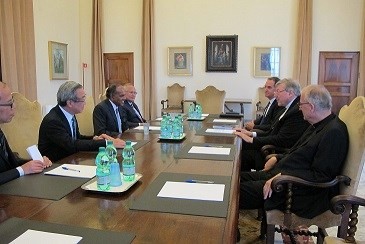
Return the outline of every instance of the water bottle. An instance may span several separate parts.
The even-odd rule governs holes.
[[[167,116],[165,115],[163,115],[163,117],[161,121],[160,133],[160,137],[163,138],[167,138],[168,129],[167,126],[168,126],[167,121]]]
[[[96,169],[97,189],[103,191],[108,191],[110,188],[110,174],[109,159],[107,156],[105,152],[105,148],[103,147],[99,147],[99,152],[96,157],[95,162],[97,167]]]
[[[188,117],[190,118],[194,118],[195,105],[194,104],[190,104],[188,112]]]
[[[166,137],[164,138],[170,138],[168,139],[172,138],[173,126],[173,122],[170,115],[166,115],[168,116],[166,118],[167,122]]]
[[[180,137],[181,139],[184,133],[184,128],[183,124],[184,124],[183,118],[181,114],[178,115],[178,116],[180,123]]]
[[[135,152],[131,144],[131,141],[126,141],[126,145],[122,152],[123,159],[122,163],[123,173],[123,177],[124,181],[133,181],[135,178]]]
[[[117,155],[117,150],[114,146],[113,141],[109,140],[107,141],[107,145],[105,149],[105,153],[109,159],[110,164],[111,163],[115,161],[113,160],[116,159]]]
[[[200,119],[202,116],[202,106],[200,104],[196,104],[195,113],[196,111],[196,118]]]
[[[181,118],[180,120],[179,116],[175,116],[175,117],[172,123],[172,134],[174,139],[179,139],[181,135]]]

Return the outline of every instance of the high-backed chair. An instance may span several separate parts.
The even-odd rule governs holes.
[[[99,98],[98,96],[99,99],[99,103],[100,102],[106,99],[106,92],[108,88],[105,89],[103,94],[99,94]]]
[[[223,112],[224,110],[224,104],[226,92],[224,90],[222,91],[219,90],[213,86],[208,86],[202,90],[198,90],[195,92],[196,98],[196,103],[201,104],[203,113],[214,114],[219,114]]]
[[[257,118],[263,115],[264,110],[266,105],[269,101],[268,98],[265,97],[265,87],[259,87],[258,90],[258,99],[256,103],[256,118]]]
[[[167,99],[165,100],[161,100],[162,109],[161,110],[161,115],[165,114],[166,113],[183,113],[184,98],[185,90],[185,86],[180,86],[177,82],[172,85],[167,87]]]
[[[10,123],[2,124],[1,127],[4,133],[13,152],[16,152],[22,158],[30,158],[26,150],[27,147],[34,145],[38,143],[38,134],[40,125],[42,118],[42,112],[41,105],[36,101],[31,102],[21,94],[16,92],[12,93],[16,109],[16,114]]]
[[[309,226],[313,225],[318,226],[318,230],[317,243],[322,243],[325,232],[325,228],[341,225],[341,215],[335,215],[329,210],[311,219],[307,219],[299,217],[290,211],[291,205],[291,190],[294,185],[298,184],[316,187],[330,187],[336,184],[340,184],[340,194],[355,195],[360,179],[365,159],[365,97],[360,96],[354,99],[349,106],[346,105],[340,110],[339,117],[346,125],[349,133],[349,151],[342,170],[341,175],[331,182],[323,183],[315,183],[306,181],[296,177],[288,176],[279,176],[273,180],[271,187],[275,191],[280,191],[286,188],[287,194],[286,199],[287,205],[285,211],[275,210],[266,211],[267,227],[267,243],[274,243],[274,230],[289,234],[292,240],[295,234],[303,235],[303,232],[294,230],[299,226]],[[346,238],[346,233],[342,232],[337,235],[342,238]],[[275,228],[275,225],[279,225],[281,228]]]
[[[77,119],[80,132],[83,135],[92,135],[94,134],[93,121],[93,111],[95,106],[94,101],[92,96],[88,96],[87,98],[86,96],[86,102],[85,107],[82,113],[76,114],[76,117]]]

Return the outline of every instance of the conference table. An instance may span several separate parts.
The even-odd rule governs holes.
[[[39,198],[0,194],[0,222],[13,217],[77,227],[83,227],[106,231],[118,232],[123,231],[136,235],[131,243],[235,243],[238,223],[239,176],[240,168],[241,140],[232,135],[228,136],[200,134],[196,132],[213,127],[209,117],[202,121],[184,121],[184,131],[187,137],[180,142],[165,142],[159,141],[159,134],[152,131],[147,135],[135,130],[126,131],[121,138],[125,140],[138,141],[143,141],[144,145],[136,150],[136,172],[142,174],[142,178],[127,191],[119,194],[111,194],[86,191],[79,187],[59,200],[51,200]],[[213,177],[229,177],[231,186],[227,189],[228,207],[225,217],[221,217],[153,211],[130,209],[134,201],[138,200],[153,182],[162,174],[173,175],[180,175],[189,174]],[[182,158],[175,157],[183,147],[192,143],[207,145],[233,145],[234,151],[233,160],[228,161]],[[84,165],[95,165],[94,160],[97,152],[79,152],[56,163],[70,163]],[[122,161],[121,150],[118,150],[118,161]],[[237,120],[237,126],[242,125],[242,120]],[[151,126],[160,124],[158,122],[151,122]]]

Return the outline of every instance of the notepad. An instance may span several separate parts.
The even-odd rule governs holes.
[[[206,146],[200,147],[202,146],[192,146],[188,153],[197,154],[206,154],[223,155],[229,155],[230,153],[231,148],[226,148],[210,146]]]
[[[54,169],[44,173],[46,175],[53,175],[64,176],[82,178],[93,178],[96,174],[96,166],[83,165],[67,164],[63,164],[58,167]],[[62,168],[65,167],[72,170],[66,170]]]
[[[233,134],[234,130],[230,129],[208,129],[207,128],[206,133],[212,133],[227,134]]]
[[[38,145],[33,145],[31,146],[26,149],[30,157],[34,160],[39,160],[43,162],[43,158],[37,146]]]
[[[213,119],[213,122],[220,123],[237,123],[237,120],[231,119]]]
[[[218,201],[222,202],[224,197],[224,193],[225,185],[223,184],[210,184],[196,183],[178,182],[166,181],[166,182],[160,191],[157,196],[160,197],[171,198],[186,199],[195,200],[214,201]]]
[[[79,243],[82,239],[82,237],[78,236],[74,236],[62,234],[46,232],[28,229],[28,230],[12,241],[11,244],[21,244],[38,243],[67,244],[72,244]]]

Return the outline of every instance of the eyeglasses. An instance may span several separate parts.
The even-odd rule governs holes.
[[[83,103],[87,100],[85,98],[81,98],[81,99],[72,100],[73,102],[78,103]]]
[[[9,106],[12,110],[14,103],[14,99],[12,98],[10,102],[5,104],[0,104],[0,106]]]
[[[278,93],[276,94],[283,92],[287,90],[284,89],[282,90],[276,90],[275,93]]]
[[[302,102],[304,103],[299,102],[297,103],[300,108],[301,106],[307,104],[311,104],[308,102]]]

